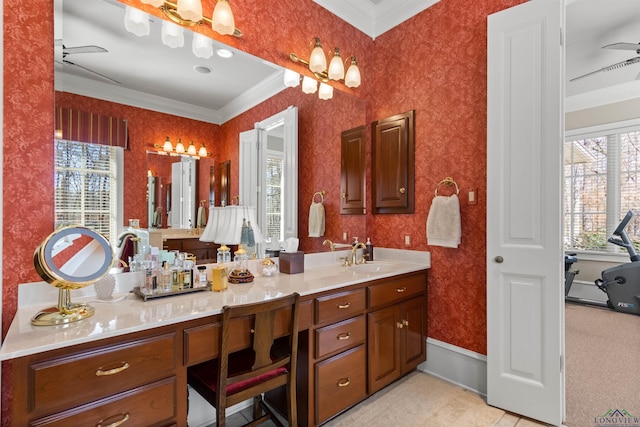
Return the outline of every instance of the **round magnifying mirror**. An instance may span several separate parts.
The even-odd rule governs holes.
[[[41,311],[31,319],[32,324],[39,326],[65,324],[92,316],[96,310],[88,304],[80,304],[72,303],[70,299],[70,290],[79,289],[92,284],[99,280],[107,274],[112,266],[114,258],[112,249],[107,239],[100,234],[86,227],[80,226],[68,226],[56,230],[43,241],[34,252],[34,267],[43,280],[59,289],[58,305]]]

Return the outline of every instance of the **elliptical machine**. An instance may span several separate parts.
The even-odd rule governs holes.
[[[625,248],[629,254],[631,262],[606,269],[601,273],[602,278],[595,281],[596,286],[601,290],[606,293],[608,297],[607,306],[616,311],[633,314],[640,315],[640,255],[638,255],[625,229],[625,228],[633,216],[633,212],[629,211],[612,234],[620,238],[610,237],[608,242]]]

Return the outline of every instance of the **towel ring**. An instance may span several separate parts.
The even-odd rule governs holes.
[[[324,201],[324,195],[326,194],[324,190],[323,191],[319,191],[314,193],[312,197],[312,202],[315,203],[316,203],[316,195],[319,195],[320,197],[320,203],[323,203]]]
[[[441,185],[455,186],[456,190],[456,195],[460,194],[459,193],[459,188],[456,182],[450,177],[446,177],[446,178],[440,181],[437,186],[435,190],[435,196],[438,196],[438,190]]]

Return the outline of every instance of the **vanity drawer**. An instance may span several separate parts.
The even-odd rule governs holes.
[[[361,345],[353,349],[316,364],[315,369],[316,399],[316,424],[322,423],[347,408],[357,403],[366,397],[366,355],[365,346]]]
[[[366,320],[364,315],[363,315],[315,330],[315,348],[316,360],[330,354],[345,350],[364,343],[366,338]]]
[[[29,425],[35,427],[101,426],[114,426],[121,422],[123,426],[157,426],[166,425],[174,420],[176,416],[176,383],[175,376],[164,380],[137,388],[112,397],[33,421]],[[75,393],[74,388],[70,387],[64,392]]]
[[[349,318],[364,313],[366,306],[366,298],[365,289],[364,288],[323,297],[316,298],[316,306],[315,319],[317,325]]]
[[[379,307],[394,303],[412,296],[418,295],[424,292],[426,288],[426,279],[424,275],[420,274],[391,280],[381,284],[368,287],[369,297],[369,307],[370,309]]]
[[[29,410],[43,413],[64,409],[128,390],[175,374],[176,362],[175,333],[168,333],[162,335],[74,354],[31,364],[28,370],[29,374]]]

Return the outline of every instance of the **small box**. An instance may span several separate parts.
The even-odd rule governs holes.
[[[300,273],[304,272],[304,253],[300,251],[294,252],[285,252],[281,251],[279,255],[279,271],[283,273],[289,274],[293,274]]]

